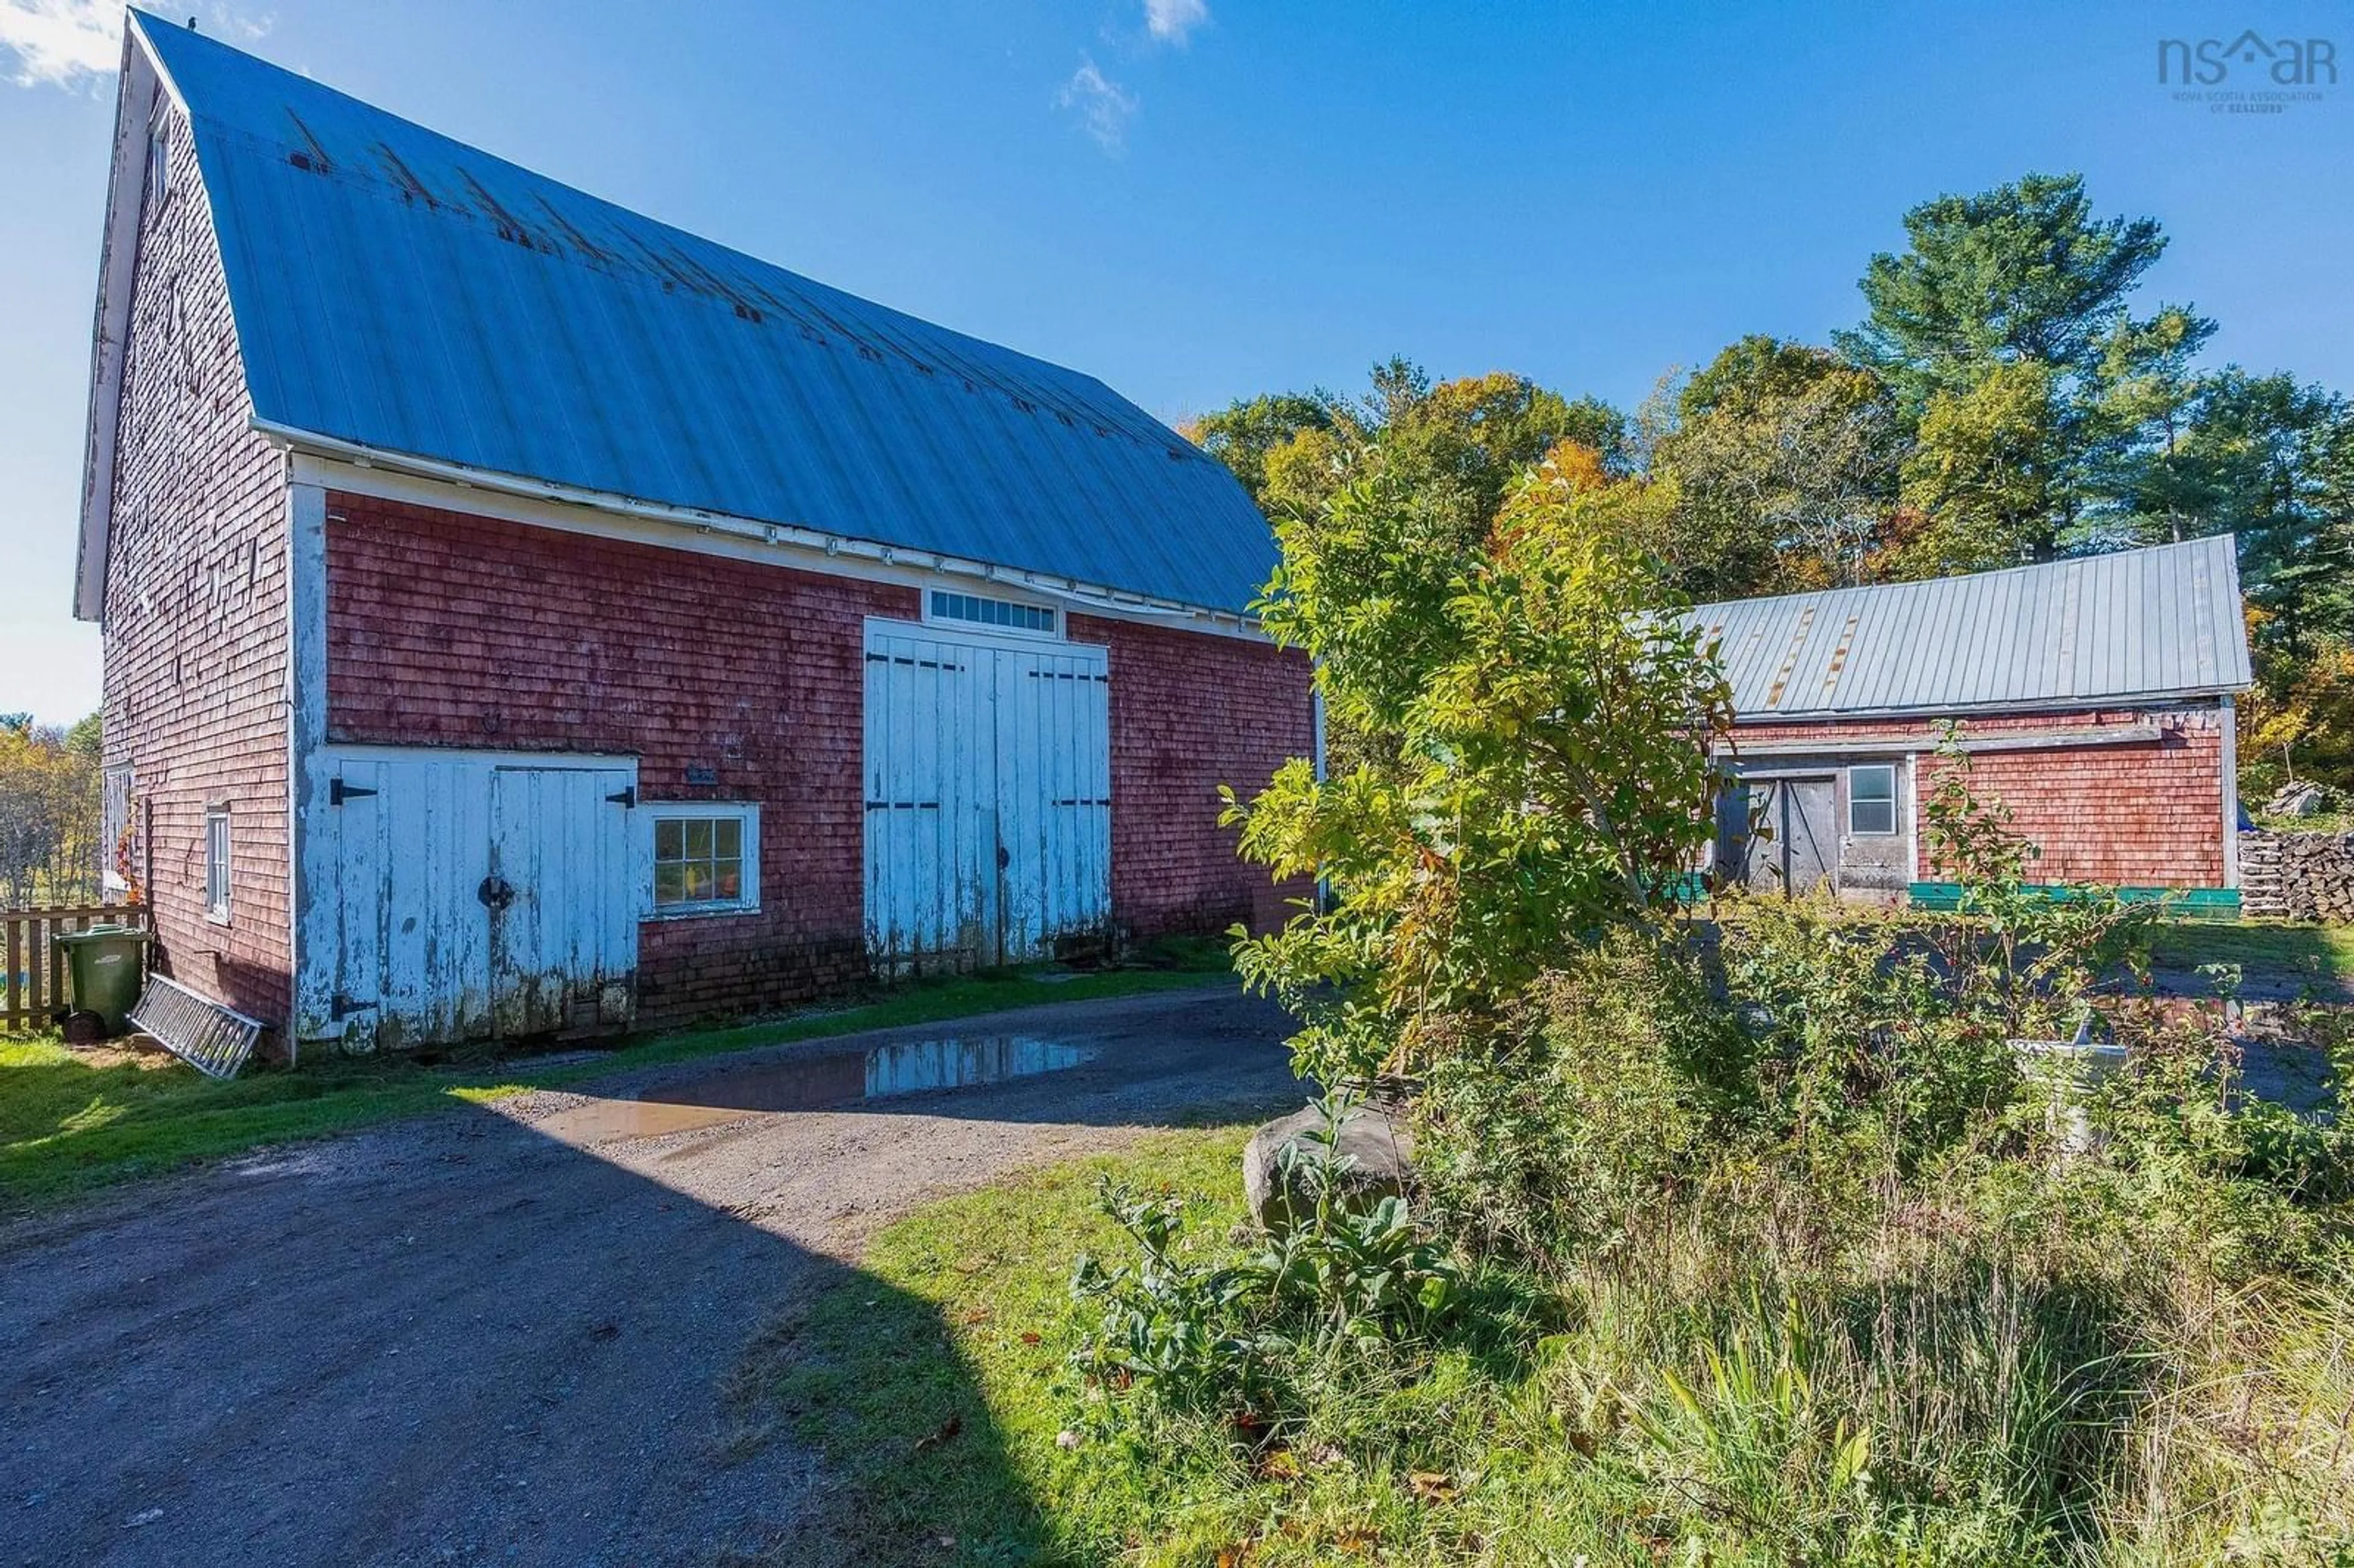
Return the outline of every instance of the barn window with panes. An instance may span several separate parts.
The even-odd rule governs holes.
[[[1850,832],[1854,836],[1888,836],[1896,832],[1895,768],[1892,764],[1856,766],[1848,769]]]
[[[957,621],[1053,636],[1057,630],[1055,609],[1003,599],[934,589],[929,596],[929,619],[935,621]]]
[[[652,903],[656,915],[672,915],[741,911],[758,906],[758,807],[747,804],[729,803],[718,805],[650,806],[647,812],[652,823]]]
[[[217,923],[228,923],[231,914],[231,844],[230,812],[224,805],[208,810],[206,819],[205,851],[206,904],[207,918]]]

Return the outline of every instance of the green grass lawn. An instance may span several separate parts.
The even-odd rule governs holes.
[[[2311,978],[2342,982],[2354,980],[2354,927],[2247,921],[2240,922],[2168,922],[2158,927],[2153,936],[2152,959],[2160,969],[2187,969],[2207,963],[2238,963],[2252,975]]]
[[[908,985],[865,1004],[762,1022],[651,1037],[588,1062],[534,1068],[528,1056],[504,1060],[488,1052],[427,1064],[401,1056],[330,1061],[294,1070],[254,1069],[231,1083],[216,1082],[169,1058],[121,1052],[81,1053],[46,1040],[0,1044],[0,1208],[22,1211],[101,1186],[288,1140],[311,1138],[542,1087],[573,1086],[610,1073],[740,1050],[1040,1004],[1105,998],[1211,983],[1226,969],[1222,950],[1191,945],[1162,955],[1167,967],[1059,975],[1027,969]]]
[[[1096,1182],[1104,1175],[1184,1193],[1194,1234],[1220,1239],[1244,1219],[1238,1161],[1246,1125],[1155,1133],[1127,1152],[1065,1163],[930,1204],[876,1235],[859,1271],[846,1276],[773,1330],[756,1350],[744,1377],[796,1436],[821,1447],[838,1483],[809,1534],[787,1545],[778,1562],[807,1561],[855,1545],[855,1560],[870,1564],[1091,1563],[1116,1558],[1140,1522],[1155,1517],[1148,1457],[1057,1444],[1080,1394],[1067,1361],[1086,1325],[1067,1288],[1074,1257],[1084,1248],[1120,1254],[1123,1239],[1096,1206]]]

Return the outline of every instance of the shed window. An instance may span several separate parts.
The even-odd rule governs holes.
[[[206,819],[205,849],[206,906],[207,917],[219,924],[229,920],[231,906],[231,841],[230,814],[226,805],[208,810]]]
[[[734,802],[710,805],[652,805],[646,809],[652,825],[651,888],[653,913],[665,916],[750,910],[758,907],[758,807]]]
[[[1892,763],[1852,767],[1848,770],[1850,833],[1860,836],[1886,836],[1896,832],[1895,768]]]
[[[936,620],[954,620],[1052,635],[1057,630],[1055,609],[1013,601],[934,589],[929,596],[929,616]]]

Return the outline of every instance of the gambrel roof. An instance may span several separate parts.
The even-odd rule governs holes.
[[[127,51],[142,50],[192,122],[199,176],[215,217],[256,425],[299,443],[303,437],[548,485],[1041,574],[1041,582],[1229,612],[1246,610],[1277,558],[1268,526],[1227,470],[1096,379],[853,296],[570,188],[159,18],[134,12]],[[102,363],[93,414],[91,491],[112,443]],[[85,506],[84,603],[104,549],[103,498],[95,528]],[[115,202],[125,194],[119,130]]]
[[[2231,693],[2253,681],[2232,536],[2218,536],[1956,577],[1700,605],[1691,614],[1704,634],[1718,640],[1738,720],[1810,719],[2038,709]]]

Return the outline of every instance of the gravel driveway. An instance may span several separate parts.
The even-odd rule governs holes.
[[[0,1234],[0,1563],[704,1563],[776,1541],[820,1479],[814,1460],[786,1438],[737,1442],[726,1382],[750,1339],[778,1305],[844,1266],[873,1226],[931,1195],[982,1183],[1017,1168],[1100,1149],[1213,1107],[1247,1113],[1297,1097],[1274,1008],[1221,988],[1025,1011],[657,1069],[598,1085],[597,1098],[551,1092],[226,1164]],[[980,1087],[924,1088],[1030,1071]]]

